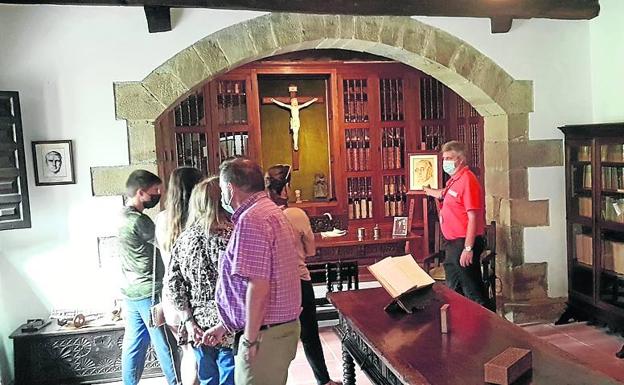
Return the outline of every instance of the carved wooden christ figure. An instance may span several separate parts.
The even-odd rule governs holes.
[[[298,145],[299,131],[301,126],[299,110],[307,107],[315,102],[319,101],[322,103],[322,98],[297,98],[297,86],[291,84],[288,88],[290,97],[288,98],[264,98],[263,102],[268,99],[268,102],[273,103],[290,110],[290,129],[293,134],[293,147],[294,151],[298,151]],[[298,103],[302,102],[302,104]]]

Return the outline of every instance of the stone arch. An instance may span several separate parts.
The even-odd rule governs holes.
[[[141,81],[114,83],[116,119],[126,119],[128,127],[130,162],[128,166],[92,168],[92,186],[94,195],[118,195],[124,179],[130,171],[137,168],[156,169],[154,121],[170,106],[199,84],[246,63],[273,55],[307,49],[325,49],[334,48],[361,51],[390,58],[418,69],[437,78],[474,106],[485,119],[485,176],[488,220],[496,220],[498,225],[497,249],[500,256],[498,269],[506,283],[504,296],[518,301],[546,296],[546,264],[524,264],[523,228],[549,225],[548,200],[532,201],[528,199],[528,167],[562,165],[561,140],[529,140],[529,113],[533,111],[533,82],[514,79],[492,60],[464,41],[446,32],[408,17],[377,16],[311,15],[287,13],[271,13],[228,27],[203,38],[166,61]]]

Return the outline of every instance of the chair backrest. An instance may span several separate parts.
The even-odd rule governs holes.
[[[488,306],[492,311],[496,311],[497,280],[496,273],[496,222],[492,221],[486,228],[485,236],[486,240],[486,246],[481,256],[482,278],[483,282],[489,302]]]
[[[335,228],[345,230],[348,228],[348,214],[331,214],[331,218],[329,215],[311,216],[309,217],[312,230],[314,233],[318,233],[327,231],[331,231]]]
[[[308,269],[311,275],[312,283],[315,284],[321,283],[325,284],[328,292],[346,290],[359,289],[359,279],[358,264],[356,260],[351,262],[342,262],[319,264],[309,264]]]

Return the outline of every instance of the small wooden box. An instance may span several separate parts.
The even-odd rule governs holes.
[[[485,382],[488,383],[503,385],[508,385],[512,383],[532,368],[532,355],[530,350],[512,347],[510,347],[498,355],[488,362],[484,364]]]

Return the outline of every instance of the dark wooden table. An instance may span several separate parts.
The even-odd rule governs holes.
[[[14,344],[15,385],[49,385],[110,382],[121,380],[121,348],[124,332],[123,322],[104,326],[90,327],[85,327],[78,329],[61,327],[53,323],[39,331],[31,333],[22,332],[19,328],[9,336]],[[143,377],[153,377],[162,375],[154,350],[151,345],[148,349]]]
[[[376,384],[391,385],[405,384],[414,385],[467,385],[484,384],[484,364],[509,347],[518,347],[532,350],[533,372],[518,383],[536,385],[608,385],[624,383],[624,373],[609,371],[607,367],[599,364],[588,367],[572,356],[551,344],[538,338],[452,291],[441,284],[434,284],[435,297],[425,310],[409,315],[391,315],[382,310],[391,298],[382,288],[330,293],[329,298],[339,312],[340,320],[336,329],[343,342],[343,362],[345,385],[355,385],[354,360]],[[440,307],[446,303],[450,305],[450,334],[440,334]]]

